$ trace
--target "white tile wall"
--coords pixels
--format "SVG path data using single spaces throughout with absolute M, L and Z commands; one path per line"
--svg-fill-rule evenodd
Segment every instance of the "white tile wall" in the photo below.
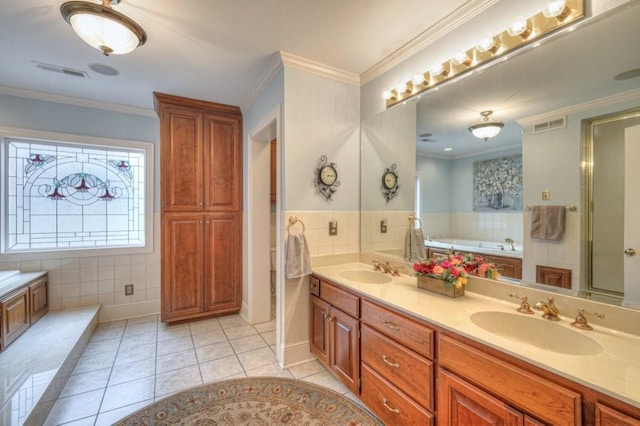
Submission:
M 37 260 L 18 262 L 0 262 L 0 270 L 18 269 L 24 272 L 47 270 L 49 279 L 49 303 L 52 310 L 88 305 L 101 304 L 106 307 L 149 301 L 156 301 L 160 299 L 160 222 L 159 214 L 154 214 L 154 253 L 129 255 L 84 257 Z M 124 288 L 125 284 L 134 284 L 134 296 L 124 296 Z
M 404 249 L 407 230 L 409 229 L 409 224 L 408 217 L 414 212 L 408 211 L 364 211 L 362 214 L 362 251 L 375 251 L 395 249 Z M 380 224 L 382 220 L 386 220 L 387 226 L 387 233 L 381 233 Z
M 282 237 L 286 244 L 287 228 L 290 216 L 294 215 L 304 223 L 305 235 L 308 243 L 311 256 L 317 256 L 360 252 L 360 211 L 288 211 L 283 213 L 284 231 Z M 297 279 L 285 280 L 285 291 L 284 296 L 285 314 L 284 339 L 285 345 L 294 345 L 309 340 L 309 281 L 308 277 Z M 335 219 L 338 223 L 338 235 L 329 237 L 329 223 Z M 301 224 L 294 224 L 290 230 L 301 229 Z

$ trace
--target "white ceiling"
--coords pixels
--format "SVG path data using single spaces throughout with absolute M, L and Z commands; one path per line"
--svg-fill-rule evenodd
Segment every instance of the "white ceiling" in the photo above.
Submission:
M 434 24 L 456 11 L 486 2 L 482 0 L 320 0 L 124 0 L 113 8 L 138 22 L 147 31 L 148 43 L 129 54 L 106 57 L 80 40 L 61 16 L 59 10 L 62 0 L 2 0 L 0 14 L 0 86 L 141 108 L 152 108 L 152 92 L 157 91 L 240 106 L 250 95 L 256 83 L 280 51 L 285 52 L 357 75 L 362 74 Z M 90 78 L 86 79 L 39 70 L 32 61 L 56 65 L 87 72 Z M 120 71 L 120 76 L 108 77 L 95 73 L 87 66 L 93 63 L 109 65 Z

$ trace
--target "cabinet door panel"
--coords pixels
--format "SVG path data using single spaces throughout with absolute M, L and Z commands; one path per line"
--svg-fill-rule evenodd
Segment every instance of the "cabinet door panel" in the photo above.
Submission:
M 595 407 L 595 426 L 636 426 L 640 424 L 640 419 L 631 417 L 623 413 L 606 406 L 596 402 Z
M 524 425 L 524 414 L 468 383 L 443 370 L 439 370 L 438 379 L 438 424 L 443 425 L 473 425 L 477 426 L 490 425 Z
M 177 214 L 165 216 L 162 237 L 163 242 L 162 283 L 162 321 L 168 321 L 188 318 L 191 315 L 203 312 L 204 266 L 204 216 L 199 214 Z
M 224 210 L 228 211 L 240 209 L 242 181 L 242 160 L 240 130 L 240 119 L 221 116 L 206 115 L 205 120 L 205 150 L 206 164 L 204 185 L 206 210 Z
M 311 351 L 327 366 L 329 366 L 329 330 L 328 326 L 329 320 L 329 304 L 318 298 L 313 295 L 310 299 L 310 306 L 311 312 L 310 323 Z
M 330 324 L 331 336 L 330 361 L 332 370 L 339 376 L 348 387 L 356 393 L 359 393 L 359 366 L 358 343 L 358 321 L 337 309 L 331 308 L 331 318 Z
M 33 324 L 48 312 L 48 285 L 47 278 L 42 278 L 29 285 L 30 299 L 30 323 Z
M 25 287 L 2 300 L 2 321 L 3 349 L 20 336 L 30 326 L 30 318 L 28 288 Z
M 203 115 L 191 109 L 171 106 L 164 108 L 161 120 L 161 132 L 162 206 L 164 211 L 198 211 L 203 209 Z
M 241 301 L 241 291 L 242 287 L 241 272 L 241 214 L 206 215 L 206 244 L 204 263 L 206 289 L 205 299 L 207 312 L 219 312 L 239 309 Z

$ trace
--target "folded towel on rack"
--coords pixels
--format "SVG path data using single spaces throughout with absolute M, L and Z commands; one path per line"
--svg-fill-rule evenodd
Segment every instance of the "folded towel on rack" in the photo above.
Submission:
M 561 240 L 563 236 L 565 225 L 565 206 L 531 206 L 531 229 L 530 234 L 531 238 L 557 241 Z
M 286 246 L 286 269 L 286 278 L 290 279 L 303 277 L 303 276 L 311 274 L 312 270 L 311 266 L 310 253 L 306 238 L 303 232 L 295 233 L 290 232 L 287 239 Z
M 426 251 L 424 241 L 424 237 L 423 232 L 421 228 L 411 228 L 406 232 L 405 245 L 405 260 L 409 262 L 421 261 L 426 259 Z

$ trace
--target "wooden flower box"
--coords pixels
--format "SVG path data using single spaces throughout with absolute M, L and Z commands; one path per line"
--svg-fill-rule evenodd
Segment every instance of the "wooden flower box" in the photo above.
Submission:
M 465 292 L 464 286 L 459 287 L 455 287 L 455 285 L 445 286 L 444 281 L 436 279 L 431 277 L 423 276 L 417 276 L 417 286 L 420 288 L 449 297 L 454 298 L 464 296 Z

